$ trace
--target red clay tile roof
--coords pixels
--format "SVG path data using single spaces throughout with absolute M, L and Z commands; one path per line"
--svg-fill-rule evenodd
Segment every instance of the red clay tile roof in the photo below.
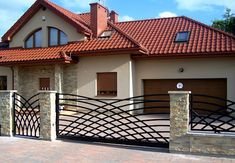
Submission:
M 84 21 L 89 27 L 90 23 L 90 13 L 81 13 L 83 14 L 78 14 L 79 17 L 83 20 L 84 20 Z
M 64 62 L 71 61 L 71 58 L 66 55 L 61 54 L 66 54 L 70 55 L 71 54 L 80 56 L 95 55 L 101 55 L 105 53 L 115 53 L 115 52 L 120 54 L 122 52 L 138 54 L 145 52 L 146 49 L 143 48 L 129 37 L 128 37 L 117 28 L 113 28 L 111 23 L 109 29 L 114 30 L 110 38 L 97 38 L 90 40 L 82 41 L 71 43 L 67 45 L 54 47 L 43 48 L 23 49 L 24 48 L 16 49 L 0 50 L 0 65 L 8 64 L 12 64 L 18 62 L 28 62 L 43 61 L 41 60 L 48 61 L 62 61 Z
M 173 18 L 167 18 L 146 20 L 138 21 L 122 22 L 115 24 L 125 32 L 131 36 L 149 50 L 149 55 L 165 56 L 170 55 L 183 55 L 208 54 L 219 53 L 223 56 L 223 53 L 235 53 L 235 37 L 223 32 L 198 22 L 186 17 L 177 17 Z M 190 37 L 188 43 L 176 43 L 175 40 L 176 34 L 181 31 L 190 31 Z
M 19 62 L 34 61 L 32 62 L 45 60 L 50 61 L 61 61 L 65 62 L 66 61 L 70 61 L 70 58 L 64 56 L 62 52 L 62 48 L 54 47 L 49 47 L 51 48 L 46 48 L 28 49 L 16 49 L 0 50 L 0 64 L 6 64 Z
M 47 0 L 37 0 L 25 13 L 10 29 L 6 32 L 2 38 L 2 41 L 9 41 L 20 28 L 30 20 L 33 16 L 42 6 L 47 8 L 51 10 L 53 12 L 61 17 L 66 21 L 75 27 L 77 30 L 86 35 L 90 35 L 92 33 L 89 27 L 85 21 L 81 19 L 79 15 L 65 9 Z
M 115 30 L 110 38 L 100 39 L 94 38 L 90 40 L 73 43 L 63 46 L 47 48 L 33 49 L 24 49 L 0 50 L 0 64 L 13 63 L 18 61 L 53 60 L 65 61 L 70 60 L 70 58 L 60 54 L 67 53 L 71 53 L 79 56 L 84 55 L 91 55 L 102 54 L 108 52 L 129 52 L 132 54 L 137 54 L 142 57 L 161 56 L 159 57 L 170 56 L 226 56 L 235 56 L 235 37 L 231 35 L 208 26 L 183 16 L 184 17 L 165 18 L 134 21 L 124 22 L 120 22 L 113 25 L 110 21 L 108 29 Z M 76 26 L 82 31 L 91 32 L 89 28 L 90 22 L 90 13 L 79 14 L 75 14 L 56 5 L 46 0 L 39 0 L 37 5 L 34 4 L 29 10 L 28 14 L 33 14 L 35 9 L 38 9 L 42 5 L 50 9 L 69 22 Z M 22 25 L 22 20 L 27 21 L 29 20 L 28 15 L 23 15 L 21 19 L 5 34 L 3 38 L 11 37 Z M 190 31 L 190 37 L 188 43 L 176 43 L 175 40 L 176 34 L 182 31 Z
M 148 50 L 150 56 L 186 55 L 206 55 L 210 54 L 211 55 L 215 54 L 220 55 L 224 55 L 224 53 L 235 53 L 235 37 L 229 34 L 206 25 L 184 16 L 181 17 L 152 19 L 133 21 L 121 22 L 114 24 L 124 32 L 130 36 Z M 176 34 L 181 31 L 190 31 L 190 37 L 188 43 L 175 43 Z M 90 23 L 90 13 L 78 14 L 89 26 Z

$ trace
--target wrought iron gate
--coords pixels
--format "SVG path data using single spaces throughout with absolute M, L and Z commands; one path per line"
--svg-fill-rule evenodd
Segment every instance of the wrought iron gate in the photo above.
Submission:
M 39 137 L 40 127 L 40 110 L 38 94 L 35 95 L 27 99 L 20 95 L 16 93 L 14 93 L 13 103 L 14 109 L 14 129 L 13 131 L 14 135 L 24 136 L 33 137 Z
M 235 102 L 233 101 L 217 97 L 206 95 L 197 94 L 193 94 L 191 95 L 190 106 L 190 127 L 192 131 L 210 132 L 219 133 L 227 133 L 229 132 L 234 133 L 235 131 Z
M 79 140 L 103 142 L 123 144 L 148 146 L 167 147 L 169 146 L 169 133 L 170 129 L 169 112 L 169 95 L 162 94 L 148 95 L 124 99 L 95 99 L 87 97 L 70 94 L 56 94 L 57 117 L 57 137 L 60 138 L 75 139 Z

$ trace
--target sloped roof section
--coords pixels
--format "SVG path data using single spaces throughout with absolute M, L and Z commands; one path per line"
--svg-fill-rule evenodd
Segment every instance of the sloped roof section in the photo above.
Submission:
M 147 53 L 146 49 L 129 38 L 123 33 L 121 33 L 115 29 L 114 30 L 111 26 L 109 29 L 111 29 L 113 32 L 110 38 L 97 38 L 85 41 L 78 42 L 73 44 L 69 44 L 66 48 L 65 52 L 74 52 L 79 55 L 80 54 L 100 53 L 105 52 L 130 51 L 138 53 Z
M 140 45 L 130 38 L 129 38 L 123 33 L 119 31 L 111 26 L 109 26 L 108 30 L 112 30 L 112 35 L 108 38 L 97 38 L 89 40 L 76 42 L 61 46 L 54 47 L 42 48 L 22 49 L 24 48 L 16 49 L 0 50 L 0 65 L 8 65 L 16 63 L 22 63 L 28 62 L 28 63 L 32 62 L 32 63 L 41 61 L 45 61 L 51 62 L 49 61 L 70 62 L 71 60 L 70 55 L 82 56 L 95 55 L 111 54 L 124 52 L 128 53 L 138 54 L 147 53 L 146 49 Z
M 67 60 L 68 62 L 70 59 L 66 57 L 65 58 L 62 52 L 62 47 L 54 47 L 52 48 L 46 48 L 28 49 L 16 49 L 0 50 L 0 64 L 5 64 L 19 62 L 24 62 L 31 61 L 33 62 L 45 60 L 50 61 L 63 61 L 63 62 Z
M 78 14 L 78 18 L 79 16 L 89 27 L 90 25 L 90 13 L 81 13 L 83 14 Z
M 214 54 L 223 55 L 229 53 L 235 53 L 235 37 L 227 33 L 220 31 L 196 21 L 186 17 L 182 16 L 183 17 L 166 18 L 145 20 L 124 22 L 114 24 L 131 36 L 141 44 L 149 50 L 149 56 L 165 56 L 172 55 L 176 56 L 181 55 L 203 55 Z M 179 43 L 175 42 L 175 38 L 177 33 L 183 31 L 190 31 L 190 36 L 189 41 L 184 43 Z
M 86 35 L 91 35 L 92 32 L 86 22 L 80 18 L 80 16 L 61 7 L 47 0 L 37 0 L 23 15 L 10 29 L 6 32 L 2 38 L 2 41 L 10 41 L 14 34 L 19 31 L 21 27 L 27 23 L 37 12 L 40 8 L 45 7 L 49 9 L 56 14 L 62 18 L 73 26 L 80 32 L 85 34 Z

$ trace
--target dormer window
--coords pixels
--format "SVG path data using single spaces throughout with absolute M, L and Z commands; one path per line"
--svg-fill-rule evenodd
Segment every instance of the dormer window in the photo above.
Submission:
M 37 48 L 42 47 L 42 29 L 39 29 L 35 31 L 28 37 L 27 38 L 25 42 L 25 48 Z
M 103 32 L 99 37 L 100 38 L 107 38 L 111 37 L 111 36 L 113 32 L 112 30 L 107 30 Z
M 66 34 L 62 31 L 56 28 L 50 27 L 49 30 L 49 46 L 53 46 L 64 45 L 68 43 L 68 38 Z
M 175 43 L 176 42 L 188 42 L 190 33 L 189 31 L 186 31 L 182 32 L 178 32 L 176 35 Z

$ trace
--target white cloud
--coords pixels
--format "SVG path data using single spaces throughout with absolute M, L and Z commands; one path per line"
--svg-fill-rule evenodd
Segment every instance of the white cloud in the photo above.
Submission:
M 98 1 L 96 0 L 60 0 L 60 1 L 63 7 L 64 6 L 66 8 L 71 9 L 71 10 L 79 8 L 84 9 L 86 9 L 90 7 L 90 5 L 88 4 L 93 3 Z M 101 3 L 103 5 L 105 5 L 106 0 L 102 0 L 98 2 Z
M 169 11 L 167 11 L 159 13 L 158 17 L 161 18 L 175 17 L 178 15 L 174 13 Z
M 175 0 L 177 4 L 179 9 L 184 9 L 193 11 L 198 10 L 209 10 L 216 6 L 219 6 L 232 9 L 234 12 L 235 10 L 235 0 Z
M 126 15 L 121 17 L 120 16 L 120 21 L 130 21 L 134 20 L 134 18 L 130 16 Z
M 0 33 L 0 37 L 13 25 L 26 10 L 27 9 L 36 1 L 34 0 L 7 0 L 7 2 L 3 0 L 0 0 Z

